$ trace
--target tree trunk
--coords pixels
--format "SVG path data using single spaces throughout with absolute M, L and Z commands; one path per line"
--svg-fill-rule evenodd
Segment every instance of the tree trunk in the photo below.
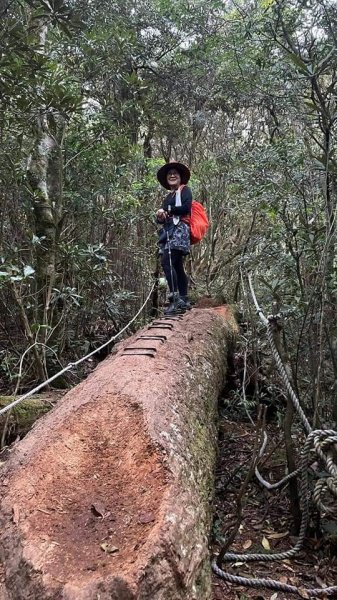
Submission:
M 17 436 L 22 437 L 28 433 L 35 421 L 52 408 L 56 398 L 52 395 L 45 394 L 43 395 L 36 395 L 32 397 L 11 409 L 11 415 L 7 427 L 7 440 Z M 12 402 L 15 398 L 11 396 L 0 396 L 0 408 L 3 408 Z M 0 416 L 0 436 L 6 421 L 6 416 L 8 413 Z
M 155 322 L 118 346 L 117 353 L 103 362 L 91 376 L 67 394 L 54 410 L 44 417 L 13 451 L 2 476 L 0 523 L 0 555 L 5 571 L 5 582 L 2 590 L 8 600 L 57 600 L 93 600 L 100 596 L 101 600 L 209 600 L 211 596 L 211 574 L 208 542 L 212 520 L 210 501 L 212 497 L 217 444 L 217 399 L 224 385 L 228 353 L 235 325 L 229 310 L 223 307 L 218 309 L 194 310 L 180 319 Z
M 286 453 L 288 473 L 291 473 L 295 471 L 297 467 L 295 460 L 296 454 L 291 434 L 294 417 L 294 409 L 292 401 L 288 396 L 287 401 L 287 405 L 284 423 L 284 434 Z M 290 508 L 293 519 L 293 529 L 295 534 L 298 534 L 301 523 L 301 514 L 299 498 L 297 478 L 295 477 L 290 480 L 288 484 L 289 488 L 289 492 Z
M 292 437 L 292 429 L 294 421 L 294 415 L 295 413 L 292 401 L 289 395 L 287 397 L 287 407 L 283 425 L 286 455 L 288 472 L 291 473 L 296 470 L 296 453 Z M 301 515 L 300 502 L 298 490 L 297 477 L 293 477 L 289 483 L 289 497 L 291 513 L 293 520 L 293 525 L 294 533 L 298 533 L 300 528 L 301 520 Z M 274 330 L 274 337 L 277 348 L 284 364 L 289 378 L 291 379 L 291 368 L 284 348 L 284 344 L 281 335 L 281 330 L 276 326 Z M 279 303 L 275 307 L 278 314 L 279 310 Z
M 38 238 L 36 261 L 36 285 L 38 294 L 40 310 L 38 312 L 41 324 L 47 324 L 47 317 L 50 306 L 51 289 L 55 285 L 56 269 L 56 242 L 60 234 L 59 227 L 61 221 L 62 207 L 62 143 L 65 124 L 62 116 L 51 111 L 48 115 L 41 113 L 36 122 L 34 147 L 28 165 L 28 179 L 33 192 L 33 206 L 35 221 L 35 234 Z
M 36 251 L 35 272 L 35 296 L 36 300 L 34 320 L 36 324 L 41 327 L 37 334 L 37 341 L 45 344 L 47 340 L 48 326 L 52 326 L 51 307 L 52 290 L 55 286 L 57 277 L 56 264 L 57 243 L 61 232 L 63 205 L 63 163 L 62 148 L 65 129 L 65 117 L 59 110 L 49 106 L 35 106 L 32 129 L 32 148 L 27 167 L 27 177 L 31 190 L 33 210 L 35 224 L 34 233 L 37 239 L 35 245 Z M 34 21 L 35 42 L 39 44 L 40 52 L 44 52 L 49 28 L 49 17 L 42 17 L 38 22 Z M 40 346 L 41 359 L 46 368 L 45 351 L 44 346 Z

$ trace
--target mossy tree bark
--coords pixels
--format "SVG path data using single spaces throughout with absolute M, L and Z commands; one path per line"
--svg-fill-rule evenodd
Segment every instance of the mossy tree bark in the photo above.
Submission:
M 0 437 L 2 437 L 2 432 L 5 425 L 7 429 L 6 434 L 5 443 L 9 441 L 14 437 L 22 437 L 29 431 L 36 420 L 51 409 L 53 407 L 52 396 L 48 401 L 48 396 L 45 395 L 41 396 L 34 396 L 18 405 L 12 409 L 7 423 L 6 424 L 8 412 L 0 416 Z M 0 409 L 10 404 L 15 398 L 11 396 L 0 396 Z
M 51 293 L 56 281 L 56 250 L 62 224 L 62 182 L 63 172 L 62 145 L 65 127 L 64 117 L 60 113 L 49 109 L 45 114 L 41 111 L 34 128 L 35 134 L 34 147 L 30 159 L 28 169 L 28 177 L 33 193 L 33 206 L 35 221 L 35 234 L 39 239 L 36 256 L 36 285 L 39 298 L 39 319 L 42 325 L 48 324 L 48 316 L 50 309 Z

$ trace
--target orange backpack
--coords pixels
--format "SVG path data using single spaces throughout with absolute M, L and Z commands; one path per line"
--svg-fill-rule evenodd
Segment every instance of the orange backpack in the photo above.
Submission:
M 205 209 L 203 205 L 196 201 L 192 200 L 192 205 L 190 223 L 190 236 L 191 246 L 201 241 L 205 235 L 208 230 L 209 222 Z
M 190 217 L 183 217 L 182 220 L 189 224 L 190 228 L 190 239 L 191 245 L 197 244 L 202 240 L 205 235 L 207 231 L 209 226 L 209 222 L 206 211 L 203 205 L 197 201 L 192 200 L 191 215 Z M 182 190 L 185 186 L 183 185 L 179 187 Z

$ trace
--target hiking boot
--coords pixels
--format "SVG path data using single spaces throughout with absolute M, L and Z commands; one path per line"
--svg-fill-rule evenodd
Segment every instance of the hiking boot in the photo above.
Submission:
M 187 310 L 186 305 L 183 299 L 178 297 L 178 298 L 171 302 L 171 303 L 168 308 L 164 310 L 164 315 L 171 315 L 184 313 Z
M 169 293 L 166 300 L 165 301 L 164 306 L 166 307 L 170 306 L 174 299 L 174 295 L 173 293 Z
M 187 306 L 185 302 L 182 298 L 179 298 L 176 302 L 176 311 L 179 313 L 183 313 L 187 310 Z
M 181 296 L 181 298 L 185 304 L 185 310 L 190 310 L 192 309 L 192 305 L 188 297 L 189 296 Z
M 171 303 L 168 307 L 164 309 L 164 315 L 167 316 L 173 315 L 177 314 L 176 309 L 176 304 L 173 302 L 171 302 Z

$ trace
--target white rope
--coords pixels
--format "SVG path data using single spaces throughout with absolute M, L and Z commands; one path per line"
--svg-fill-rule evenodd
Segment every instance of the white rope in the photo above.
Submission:
M 275 361 L 291 398 L 293 404 L 300 418 L 307 435 L 312 431 L 312 429 L 306 416 L 300 405 L 300 402 L 293 389 L 286 371 L 274 341 L 270 321 L 264 315 L 258 304 L 255 293 L 253 288 L 251 275 L 249 273 L 248 279 L 251 292 L 256 309 L 256 311 L 262 321 L 266 327 L 269 341 Z
M 0 410 L 0 415 L 4 414 L 12 408 L 20 403 L 24 400 L 30 397 L 34 394 L 59 377 L 66 372 L 72 369 L 91 357 L 101 350 L 107 346 L 116 339 L 129 328 L 143 310 L 150 298 L 152 293 L 155 286 L 154 282 L 146 299 L 141 307 L 129 323 L 120 331 L 106 342 L 96 349 L 75 362 L 69 364 L 63 369 L 51 377 L 47 380 L 43 382 L 30 391 L 20 397 Z
M 296 545 L 288 551 L 274 554 L 251 554 L 225 553 L 213 561 L 212 568 L 215 573 L 224 580 L 239 585 L 257 588 L 267 588 L 302 595 L 300 588 L 283 584 L 276 580 L 260 578 L 249 579 L 233 575 L 220 569 L 222 561 L 266 561 L 283 560 L 294 556 L 301 550 L 305 536 L 309 519 L 309 504 L 308 469 L 312 444 L 317 454 L 324 464 L 329 476 L 317 482 L 313 496 L 314 500 L 321 511 L 330 512 L 331 509 L 322 503 L 321 498 L 324 492 L 328 491 L 337 499 L 337 484 L 336 479 L 337 467 L 334 462 L 331 452 L 324 452 L 326 446 L 337 444 L 337 432 L 333 430 L 317 430 L 313 431 L 296 395 L 292 388 L 291 384 L 273 339 L 270 320 L 265 317 L 258 304 L 252 283 L 251 274 L 248 279 L 251 292 L 257 313 L 267 329 L 268 337 L 276 363 L 294 406 L 300 418 L 307 435 L 302 456 L 300 467 L 295 471 L 276 484 L 269 484 L 264 480 L 256 468 L 255 473 L 260 482 L 270 490 L 279 487 L 301 472 L 301 492 L 300 496 L 302 513 L 301 525 L 298 539 Z M 307 588 L 303 590 L 308 598 L 313 597 L 336 595 L 337 585 L 327 588 Z M 262 455 L 267 441 L 265 437 L 258 457 Z

